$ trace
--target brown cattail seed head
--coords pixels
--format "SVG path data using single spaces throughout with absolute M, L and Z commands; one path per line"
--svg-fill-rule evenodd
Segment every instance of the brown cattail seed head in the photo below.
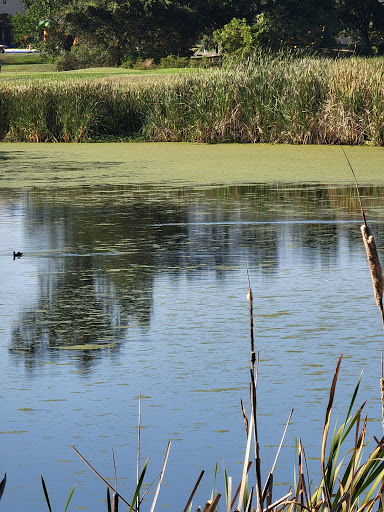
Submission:
M 384 287 L 384 281 L 382 269 L 379 259 L 376 246 L 374 237 L 368 225 L 362 225 L 360 229 L 361 231 L 365 247 L 370 270 L 374 293 L 376 303 L 381 309 Z

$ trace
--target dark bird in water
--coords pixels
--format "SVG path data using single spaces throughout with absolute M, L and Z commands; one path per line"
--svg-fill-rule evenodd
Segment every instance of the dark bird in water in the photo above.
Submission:
M 17 252 L 13 251 L 13 258 L 15 261 L 15 258 L 19 258 L 24 255 L 23 254 L 22 252 Z

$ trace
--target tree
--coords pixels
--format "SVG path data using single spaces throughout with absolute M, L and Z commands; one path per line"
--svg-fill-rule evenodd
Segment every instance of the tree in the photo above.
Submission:
M 75 0 L 69 7 L 65 15 L 65 24 L 68 32 L 77 36 L 79 43 L 101 48 L 110 55 L 115 65 L 119 66 L 126 57 L 137 58 L 153 57 L 159 59 L 172 53 L 184 55 L 188 54 L 197 36 L 195 24 L 195 12 L 188 6 L 176 1 L 158 0 L 95 0 L 91 2 L 83 0 Z
M 269 18 L 263 12 L 255 16 L 255 23 L 252 25 L 248 25 L 245 19 L 234 18 L 221 29 L 214 31 L 213 36 L 221 48 L 222 52 L 225 54 L 242 57 L 248 56 L 258 48 L 263 47 L 273 47 L 279 44 L 278 34 Z
M 23 4 L 26 8 L 26 14 L 24 15 L 17 13 L 11 19 L 15 39 L 23 46 L 33 45 L 33 47 L 52 54 L 60 52 L 65 45 L 66 35 L 63 17 L 63 9 L 69 0 L 64 1 L 56 0 L 24 0 Z
M 260 47 L 265 47 L 274 48 L 280 45 L 281 38 L 279 32 L 275 27 L 274 22 L 263 12 L 255 16 L 255 22 L 252 27 L 252 33 L 255 46 Z
M 227 24 L 221 29 L 214 31 L 213 36 L 221 48 L 222 53 L 237 56 L 245 56 L 251 54 L 253 47 L 252 28 L 246 23 L 246 19 L 233 18 L 230 23 Z
M 369 49 L 372 47 L 373 39 L 377 33 L 384 34 L 384 6 L 377 0 L 336 0 L 336 9 L 341 27 L 348 32 L 357 34 L 361 42 Z
M 221 28 L 225 25 L 231 22 L 232 18 L 245 19 L 247 23 L 251 24 L 255 16 L 262 11 L 262 4 L 263 0 L 192 0 L 194 10 L 196 11 L 198 18 L 198 25 L 200 32 L 210 34 L 215 30 Z
M 68 41 L 72 42 L 75 36 L 79 44 L 107 51 L 115 65 L 120 65 L 126 56 L 145 58 L 152 57 L 159 59 L 170 54 L 187 55 L 198 38 L 201 27 L 200 20 L 197 12 L 198 0 L 190 3 L 183 0 L 69 0 L 65 1 L 53 0 L 24 0 L 27 10 L 25 15 L 18 14 L 13 18 L 14 32 L 17 39 L 26 45 L 31 44 L 52 54 L 62 51 Z M 43 38 L 44 28 L 50 37 Z
M 286 41 L 290 40 L 299 46 L 307 46 L 312 43 L 331 37 L 338 32 L 338 27 L 336 23 L 335 5 L 333 0 L 266 0 L 265 11 L 274 24 L 275 29 L 280 32 L 280 37 Z
M 11 18 L 13 29 L 14 37 L 24 46 L 31 44 L 35 47 L 40 45 L 43 40 L 43 34 L 44 28 L 43 24 L 49 23 L 49 21 L 55 0 L 41 0 L 41 2 L 23 2 L 26 9 L 27 7 L 26 14 L 17 13 Z

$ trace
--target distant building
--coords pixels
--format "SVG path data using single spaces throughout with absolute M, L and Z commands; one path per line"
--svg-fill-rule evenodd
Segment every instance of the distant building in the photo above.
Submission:
M 17 12 L 24 13 L 25 10 L 20 0 L 0 0 L 0 44 L 10 45 L 12 42 L 11 23 L 10 25 L 9 15 L 13 15 Z

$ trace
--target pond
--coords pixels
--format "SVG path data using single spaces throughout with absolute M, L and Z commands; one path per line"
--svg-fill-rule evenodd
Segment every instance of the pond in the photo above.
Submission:
M 2 424 L 0 433 L 1 475 L 7 471 L 7 485 L 2 504 L 6 510 L 27 511 L 47 510 L 39 478 L 43 474 L 54 509 L 63 509 L 72 486 L 77 484 L 70 510 L 106 511 L 105 487 L 71 449 L 74 445 L 113 486 L 115 453 L 118 491 L 130 502 L 135 488 L 138 409 L 141 394 L 141 465 L 150 457 L 145 483 L 149 484 L 160 472 L 168 440 L 172 445 L 157 509 L 183 510 L 200 470 L 207 470 L 192 509 L 209 498 L 213 487 L 223 493 L 223 467 L 239 482 L 246 441 L 240 398 L 249 412 L 249 363 L 248 270 L 254 298 L 255 339 L 260 358 L 258 385 L 259 430 L 263 475 L 270 469 L 291 408 L 295 409 L 276 469 L 276 497 L 285 494 L 293 480 L 296 438 L 301 437 L 313 475 L 318 475 L 321 437 L 330 385 L 339 355 L 344 354 L 334 412 L 343 420 L 357 380 L 364 369 L 357 405 L 367 399 L 368 435 L 381 437 L 380 368 L 381 319 L 374 301 L 368 267 L 359 229 L 361 223 L 355 188 L 338 148 L 323 148 L 324 161 L 329 163 L 322 182 L 321 167 L 307 165 L 321 154 L 318 148 L 261 147 L 173 145 L 1 145 L 0 209 L 1 265 L 2 270 L 0 346 Z M 376 164 L 382 152 L 376 148 L 347 148 L 362 180 L 361 196 L 381 255 L 384 251 L 384 185 Z M 151 488 L 143 509 L 148 510 L 155 489 Z M 219 475 L 213 485 L 215 462 L 219 461 Z M 12 250 L 24 252 L 20 259 L 12 257 Z M 193 176 L 192 166 L 200 166 Z

